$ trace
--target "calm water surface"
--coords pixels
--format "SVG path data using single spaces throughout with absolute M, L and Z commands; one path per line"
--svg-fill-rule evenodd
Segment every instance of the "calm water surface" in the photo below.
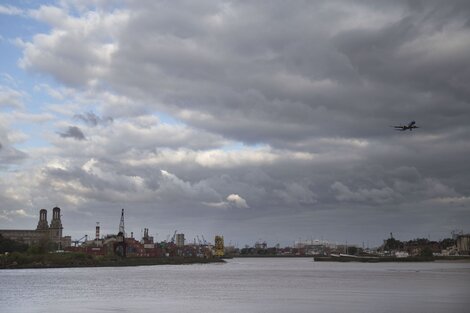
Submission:
M 48 269 L 0 270 L 0 312 L 210 312 L 371 312 L 470 312 L 470 263 L 381 263 L 375 264 L 314 262 L 307 258 L 285 259 L 233 259 L 224 264 L 103 268 Z

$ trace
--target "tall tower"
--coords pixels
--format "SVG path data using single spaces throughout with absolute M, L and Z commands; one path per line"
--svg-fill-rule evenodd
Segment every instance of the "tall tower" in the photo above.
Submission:
M 127 245 L 125 239 L 124 218 L 124 209 L 122 209 L 121 214 L 121 216 L 119 228 L 119 232 L 117 236 L 117 240 L 114 244 L 114 250 L 115 254 L 122 257 L 126 257 L 127 253 Z
M 47 210 L 45 209 L 41 209 L 38 223 L 36 231 L 37 230 L 46 230 L 49 228 L 47 220 Z
M 125 237 L 124 220 L 124 209 L 122 209 L 120 223 L 119 227 L 119 231 L 118 236 L 120 233 L 123 237 L 123 238 Z
M 53 210 L 53 214 L 52 219 L 50 225 L 50 236 L 53 241 L 59 242 L 62 237 L 62 233 L 63 227 L 61 221 L 60 212 L 60 208 L 58 207 L 54 207 Z
M 98 222 L 96 222 L 96 227 L 95 240 L 98 241 L 100 237 L 100 223 Z

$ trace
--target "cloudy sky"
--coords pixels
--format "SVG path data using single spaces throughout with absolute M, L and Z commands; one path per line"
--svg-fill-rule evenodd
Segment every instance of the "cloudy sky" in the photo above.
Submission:
M 40 209 L 62 208 L 64 232 L 75 238 L 94 233 L 95 222 L 100 221 L 104 233 L 117 232 L 121 207 L 126 209 L 126 230 L 139 237 L 144 226 L 160 241 L 175 230 L 185 233 L 189 240 L 202 233 L 207 239 L 222 233 L 227 243 L 251 244 L 260 239 L 272 243 L 288 244 L 299 239 L 325 239 L 338 242 L 378 244 L 391 233 L 403 240 L 419 237 L 446 238 L 455 228 L 470 232 L 470 7 L 469 1 L 115 1 L 111 0 L 0 1 L 0 228 L 35 229 Z M 397 132 L 389 125 L 399 125 L 416 119 L 419 130 Z

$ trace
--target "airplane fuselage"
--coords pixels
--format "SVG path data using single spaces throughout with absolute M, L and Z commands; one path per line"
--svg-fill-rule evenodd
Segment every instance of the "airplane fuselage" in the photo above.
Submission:
M 395 129 L 397 130 L 404 131 L 408 130 L 412 131 L 414 128 L 418 128 L 419 127 L 415 125 L 416 123 L 415 121 L 411 121 L 409 124 L 405 125 L 394 126 Z

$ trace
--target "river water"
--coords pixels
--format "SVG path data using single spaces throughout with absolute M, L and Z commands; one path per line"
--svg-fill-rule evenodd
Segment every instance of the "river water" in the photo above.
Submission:
M 246 258 L 235 258 L 224 264 L 182 265 L 101 268 L 0 270 L 0 313 L 16 312 L 172 312 L 323 312 L 457 312 L 470 313 L 470 263 L 378 263 L 374 264 L 356 263 L 313 262 L 308 258 L 270 258 L 266 259 Z

